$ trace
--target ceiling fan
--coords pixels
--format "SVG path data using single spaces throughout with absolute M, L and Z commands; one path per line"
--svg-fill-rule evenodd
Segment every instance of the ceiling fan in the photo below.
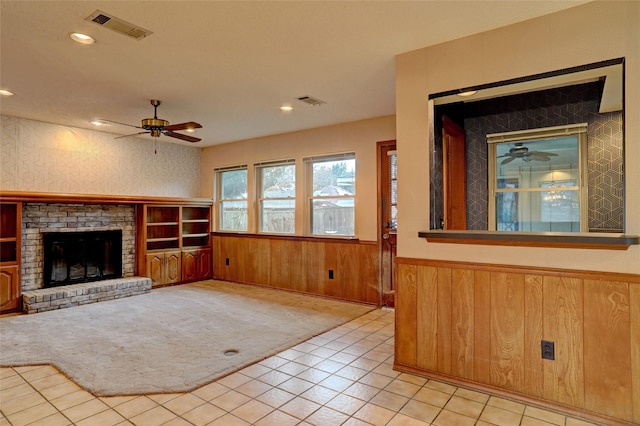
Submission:
M 514 147 L 510 148 L 508 152 L 501 156 L 496 157 L 501 158 L 506 157 L 501 163 L 502 165 L 507 164 L 518 158 L 522 159 L 525 162 L 529 162 L 533 160 L 538 161 L 550 161 L 550 156 L 558 156 L 558 154 L 553 153 L 549 152 L 539 151 L 530 151 L 522 142 L 516 143 Z
M 188 122 L 170 125 L 169 121 L 157 118 L 157 108 L 163 101 L 153 99 L 149 101 L 154 108 L 154 117 L 141 120 L 141 126 L 137 126 L 110 120 L 103 120 L 110 122 L 146 130 L 135 134 L 119 136 L 115 139 L 143 134 L 149 134 L 153 137 L 158 137 L 162 134 L 171 137 L 194 143 L 200 141 L 202 139 L 174 132 L 181 130 L 193 130 L 197 128 L 202 128 L 201 124 L 194 122 Z

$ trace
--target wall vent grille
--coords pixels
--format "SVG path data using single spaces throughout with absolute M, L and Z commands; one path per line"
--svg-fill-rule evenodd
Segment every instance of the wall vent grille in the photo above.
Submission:
M 152 32 L 141 27 L 105 13 L 97 9 L 93 14 L 86 18 L 87 21 L 93 22 L 99 25 L 135 39 L 140 40 L 152 34 Z
M 320 100 L 320 99 L 309 96 L 302 96 L 297 98 L 300 101 L 313 106 L 317 106 L 327 103 L 324 101 Z

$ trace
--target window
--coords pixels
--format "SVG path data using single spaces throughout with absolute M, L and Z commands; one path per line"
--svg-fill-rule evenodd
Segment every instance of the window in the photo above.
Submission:
M 490 172 L 490 198 L 489 203 L 490 229 L 501 231 L 555 232 L 577 232 L 586 231 L 586 191 L 583 180 L 584 157 L 586 152 L 586 124 L 573 125 L 486 135 L 489 146 Z
M 393 231 L 397 231 L 397 154 L 395 149 L 387 152 L 389 167 L 389 188 L 387 188 L 388 192 L 388 205 L 389 215 L 388 228 Z
M 218 216 L 219 218 L 218 229 L 222 231 L 248 231 L 247 219 L 248 217 L 247 180 L 247 166 L 241 166 L 236 168 L 220 169 L 215 171 L 217 186 Z
M 307 177 L 307 194 L 309 209 L 309 234 L 314 235 L 355 237 L 355 153 L 349 153 L 331 156 L 306 158 L 305 163 Z
M 258 190 L 259 220 L 260 232 L 292 234 L 295 232 L 295 167 L 294 160 L 281 162 L 256 164 L 256 181 Z

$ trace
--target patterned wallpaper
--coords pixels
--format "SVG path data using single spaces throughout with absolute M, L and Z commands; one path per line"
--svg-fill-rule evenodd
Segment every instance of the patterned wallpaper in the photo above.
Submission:
M 115 139 L 113 134 L 58 125 L 7 116 L 0 116 L 1 136 L 0 188 L 4 190 L 88 194 L 156 196 L 179 197 L 200 197 L 200 148 L 165 142 L 157 142 L 157 154 L 154 154 L 155 141 L 134 137 Z
M 587 138 L 588 150 L 588 225 L 590 230 L 622 232 L 624 220 L 623 177 L 623 113 L 619 112 L 599 114 L 598 110 L 601 87 L 599 82 L 585 84 L 463 104 L 458 104 L 436 112 L 437 120 L 444 113 L 459 123 L 463 122 L 466 133 L 467 157 L 467 230 L 487 230 L 487 134 L 588 122 Z M 435 173 L 441 173 L 441 159 L 435 169 Z M 442 143 L 441 137 L 435 139 L 436 145 Z M 441 202 L 435 205 L 441 209 Z

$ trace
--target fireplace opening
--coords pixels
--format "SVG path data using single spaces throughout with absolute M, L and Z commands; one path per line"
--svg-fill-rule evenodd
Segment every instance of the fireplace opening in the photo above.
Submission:
M 67 232 L 43 233 L 44 251 L 44 287 L 47 288 L 78 283 L 118 278 L 122 278 L 122 230 L 111 230 L 107 231 Z

